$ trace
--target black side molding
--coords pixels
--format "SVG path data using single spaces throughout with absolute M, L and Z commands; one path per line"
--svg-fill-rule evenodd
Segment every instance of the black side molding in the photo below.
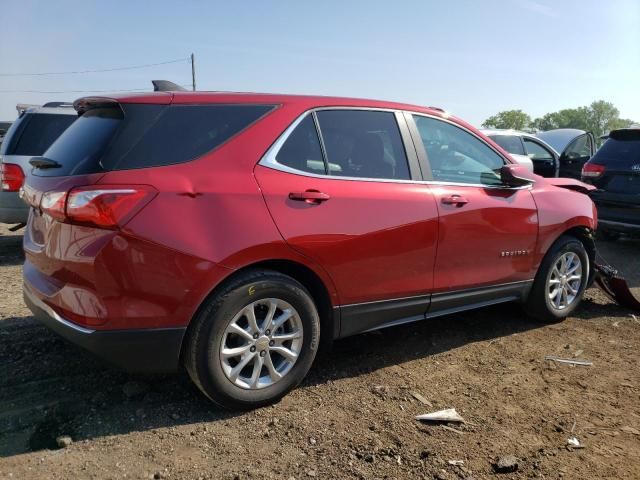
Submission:
M 528 280 L 514 283 L 449 292 L 438 293 L 406 298 L 394 299 L 335 307 L 340 309 L 340 330 L 337 339 L 364 332 L 417 321 L 505 302 L 518 301 L 526 301 L 534 280 Z

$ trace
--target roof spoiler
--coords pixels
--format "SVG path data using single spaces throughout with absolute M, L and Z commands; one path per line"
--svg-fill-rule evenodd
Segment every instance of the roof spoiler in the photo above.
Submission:
M 612 130 L 609 134 L 609 138 L 612 138 L 616 140 L 636 140 L 640 139 L 640 128 L 625 128 L 623 129 Z
M 114 107 L 119 106 L 119 102 L 113 98 L 103 97 L 84 97 L 75 101 L 73 104 L 74 109 L 81 115 L 87 111 L 95 108 Z
M 27 109 L 35 107 L 39 107 L 41 105 L 31 104 L 23 104 L 21 103 L 16 105 L 16 109 L 19 114 L 20 114 L 24 113 Z

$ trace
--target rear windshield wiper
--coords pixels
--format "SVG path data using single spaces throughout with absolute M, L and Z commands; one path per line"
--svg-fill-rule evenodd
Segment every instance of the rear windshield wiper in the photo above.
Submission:
M 29 163 L 35 168 L 43 169 L 54 168 L 59 168 L 63 166 L 54 160 L 41 156 L 37 156 L 30 158 Z

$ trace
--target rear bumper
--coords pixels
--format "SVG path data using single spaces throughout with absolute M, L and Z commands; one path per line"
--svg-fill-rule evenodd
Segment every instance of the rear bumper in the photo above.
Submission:
M 25 302 L 36 318 L 50 329 L 66 339 L 127 371 L 143 373 L 168 373 L 175 372 L 179 366 L 181 345 L 187 327 L 169 328 L 118 330 L 94 330 L 79 326 L 70 321 L 63 318 L 43 302 L 30 290 L 29 286 L 25 283 L 23 292 Z
M 22 223 L 26 223 L 29 211 L 28 207 L 19 197 L 18 192 L 0 192 L 0 223 L 15 224 Z

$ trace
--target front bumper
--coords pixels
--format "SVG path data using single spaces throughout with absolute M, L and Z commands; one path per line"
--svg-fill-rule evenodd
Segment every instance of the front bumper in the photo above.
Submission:
M 28 217 L 29 209 L 27 205 L 20 199 L 17 192 L 0 192 L 0 223 L 15 224 L 26 223 Z
M 180 351 L 186 327 L 171 328 L 117 330 L 94 330 L 79 326 L 57 314 L 54 310 L 43 302 L 31 291 L 26 283 L 23 291 L 25 303 L 37 319 L 50 329 L 66 339 L 127 371 L 142 373 L 169 373 L 174 372 L 178 369 L 180 361 Z

